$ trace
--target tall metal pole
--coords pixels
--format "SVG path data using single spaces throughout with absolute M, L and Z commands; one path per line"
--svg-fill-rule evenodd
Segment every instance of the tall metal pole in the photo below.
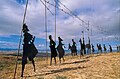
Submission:
M 84 28 L 83 28 L 82 35 L 83 39 L 84 37 Z M 84 27 L 83 21 L 82 23 L 82 28 L 83 26 Z
M 92 24 L 91 26 L 91 37 L 92 35 Z
M 90 45 L 90 32 L 89 21 L 88 22 L 88 42 Z
M 46 4 L 46 0 L 45 1 L 45 26 L 46 38 L 46 51 L 47 61 L 48 63 L 48 57 L 47 44 L 47 9 Z
M 55 43 L 56 41 L 56 11 L 57 13 L 56 6 L 57 8 L 56 0 L 54 0 L 55 2 Z
M 89 26 L 89 20 L 88 23 L 88 38 L 90 38 L 89 29 L 90 31 Z

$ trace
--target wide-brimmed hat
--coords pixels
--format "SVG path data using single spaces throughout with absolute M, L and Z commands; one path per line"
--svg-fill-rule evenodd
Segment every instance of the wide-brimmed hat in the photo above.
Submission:
M 59 36 L 58 39 L 58 40 L 63 41 Z
M 23 32 L 28 31 L 29 31 L 28 26 L 25 24 L 23 24 L 22 32 L 23 30 Z

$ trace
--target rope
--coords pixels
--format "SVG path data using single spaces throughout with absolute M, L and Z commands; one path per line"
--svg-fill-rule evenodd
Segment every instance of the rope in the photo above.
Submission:
M 66 8 L 67 10 L 71 12 L 69 13 L 58 7 L 46 0 L 43 0 L 46 1 L 48 4 L 50 4 L 51 6 L 55 7 L 63 12 L 73 17 L 73 18 L 75 18 L 81 21 L 82 23 L 84 23 L 85 25 L 89 25 L 89 26 L 95 26 L 87 23 L 88 23 L 83 20 L 80 17 L 74 14 L 74 12 L 71 11 L 68 7 L 66 7 L 66 5 L 63 4 L 62 2 L 58 1 L 60 4 L 58 4 L 60 6 L 62 5 L 63 7 Z M 107 32 L 107 31 L 103 30 L 103 28 L 100 27 L 98 27 L 98 29 L 96 30 L 109 34 L 109 32 Z M 88 27 L 84 26 L 84 28 L 86 28 L 86 30 L 88 31 L 88 30 L 92 30 L 93 31 L 92 28 L 90 28 L 88 29 Z M 79 24 L 81 26 L 81 24 Z M 60 5 L 60 4 L 62 4 Z M 55 1 L 55 0 L 54 0 Z M 96 27 L 97 27 L 97 26 Z M 92 33 L 91 34 L 92 34 Z
M 18 51 L 16 59 L 15 69 L 14 74 L 14 78 L 12 79 L 15 79 L 17 67 L 18 61 L 17 63 L 19 54 L 20 51 L 20 47 L 22 38 L 22 28 L 21 26 L 20 38 L 18 47 Z M 27 9 L 28 4 L 28 0 L 27 0 L 25 9 L 24 14 L 22 25 L 22 27 L 25 22 Z
M 81 21 L 79 17 L 70 12 L 69 14 L 68 12 L 65 11 L 62 9 L 54 5 L 54 4 L 51 3 L 49 1 L 46 1 L 50 5 L 60 10 L 63 12 L 74 18 L 76 18 Z M 84 26 L 84 28 L 86 28 L 86 31 L 89 28 Z M 86 23 L 83 20 L 82 23 Z M 81 24 L 78 25 L 83 26 Z M 45 1 L 45 0 L 44 0 Z M 60 5 L 59 5 L 60 6 Z M 79 19 L 78 19 L 79 18 Z
M 85 23 L 85 24 L 89 24 L 83 20 L 76 15 L 67 7 L 65 6 L 67 5 L 65 5 L 61 2 L 58 0 L 58 2 L 62 5 L 68 10 L 70 11 L 70 13 L 81 21 Z
M 69 15 L 74 18 L 73 15 L 72 15 L 69 13 L 60 8 L 59 8 L 53 4 L 48 1 L 46 1 L 48 4 L 54 7 L 55 7 L 65 13 Z M 46 0 L 44 0 L 44 1 L 45 1 Z
M 62 2 L 58 1 L 59 3 L 69 11 L 70 11 L 70 13 L 78 19 L 85 23 L 85 24 L 89 26 L 94 26 L 92 25 L 91 25 L 80 18 L 76 15 L 67 7 L 66 8 L 66 4 L 65 6 Z M 105 32 L 108 33 L 110 32 L 105 31 L 100 29 L 100 30 Z M 87 30 L 88 30 L 88 29 L 87 28 Z M 89 30 L 90 30 L 90 29 L 89 28 Z M 92 30 L 92 29 L 91 28 L 91 30 Z M 92 33 L 91 32 L 91 34 L 92 34 Z
M 44 4 L 47 4 L 42 2 L 44 1 L 41 0 L 40 1 L 47 9 L 52 15 L 54 15 L 50 9 Z M 44 0 L 45 2 L 47 1 L 45 0 Z

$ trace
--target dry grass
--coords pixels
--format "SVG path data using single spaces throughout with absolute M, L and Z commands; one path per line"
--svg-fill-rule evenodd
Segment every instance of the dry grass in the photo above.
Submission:
M 47 62 L 45 58 L 37 58 L 35 59 L 36 67 L 36 72 L 33 72 L 33 67 L 31 63 L 29 62 L 26 66 L 24 74 L 24 78 L 31 79 L 120 79 L 120 53 L 107 53 L 109 54 L 93 55 L 88 55 L 80 58 L 80 56 L 70 57 L 72 56 L 66 56 L 65 59 L 66 61 L 64 63 L 60 64 L 58 58 L 57 59 L 57 65 L 52 64 L 52 66 L 49 66 L 49 62 L 50 60 L 49 58 Z M 13 77 L 14 70 L 15 64 L 15 58 L 16 57 L 12 56 L 1 55 L 0 58 L 0 79 L 3 78 L 8 79 L 12 79 Z M 17 70 L 16 79 L 21 79 L 20 75 L 21 71 L 21 56 L 19 59 L 19 62 Z M 54 60 L 53 61 L 54 63 Z

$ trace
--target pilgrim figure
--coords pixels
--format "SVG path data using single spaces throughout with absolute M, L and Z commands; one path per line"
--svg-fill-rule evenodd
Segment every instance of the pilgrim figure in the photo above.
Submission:
M 34 43 L 35 37 L 32 37 L 34 36 L 27 32 L 29 31 L 29 30 L 27 25 L 25 24 L 24 23 L 23 28 L 22 30 L 24 34 L 23 37 L 24 35 L 23 44 L 23 49 L 22 62 L 22 70 L 21 77 L 23 77 L 24 67 L 25 69 L 25 64 L 27 64 L 27 58 L 28 58 L 30 62 L 31 60 L 34 68 L 34 73 L 35 71 L 35 63 L 34 59 L 38 52 L 38 51 L 35 46 Z
M 51 35 L 49 35 L 50 44 L 49 48 L 50 47 L 51 52 L 51 56 L 50 65 L 52 65 L 52 58 L 54 58 L 55 64 L 56 66 L 56 60 L 57 52 L 55 46 L 56 44 L 53 40 Z

